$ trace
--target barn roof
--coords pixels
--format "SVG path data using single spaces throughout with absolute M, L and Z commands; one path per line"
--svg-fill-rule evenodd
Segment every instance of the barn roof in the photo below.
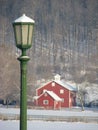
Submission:
M 40 96 L 34 96 L 35 101 L 36 100 L 42 96 L 42 95 L 46 93 L 52 97 L 55 101 L 61 101 L 63 100 L 52 91 L 45 90 Z
M 46 93 L 48 93 L 54 100 L 58 101 L 62 101 L 63 100 L 52 91 L 46 91 Z
M 44 87 L 46 85 L 52 82 L 54 82 L 67 89 L 71 91 L 77 91 L 77 90 L 76 86 L 72 85 L 71 84 L 66 82 L 62 80 L 51 80 L 53 81 L 48 81 L 50 82 L 46 83 L 42 86 L 36 89 L 37 90 Z
M 71 91 L 77 91 L 77 88 L 74 86 L 64 81 L 58 80 L 60 81 L 55 80 L 53 81 L 65 88 Z

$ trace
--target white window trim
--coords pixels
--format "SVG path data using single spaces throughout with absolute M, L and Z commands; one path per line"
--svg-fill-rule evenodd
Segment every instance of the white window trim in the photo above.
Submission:
M 43 104 L 46 105 L 50 104 L 49 103 L 49 100 L 43 100 Z
M 55 82 L 52 82 L 52 87 L 55 87 Z
M 60 94 L 64 94 L 64 90 L 62 89 L 60 89 Z

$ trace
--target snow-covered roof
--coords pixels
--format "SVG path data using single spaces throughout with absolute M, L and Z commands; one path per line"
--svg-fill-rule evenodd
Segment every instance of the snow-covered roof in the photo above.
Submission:
M 58 80 L 59 81 L 55 80 L 53 81 L 65 88 L 71 91 L 77 91 L 77 88 L 74 86 L 64 81 Z
M 66 82 L 63 80 L 54 80 L 50 81 L 47 83 L 45 83 L 40 87 L 35 90 L 39 90 L 39 89 L 44 87 L 46 85 L 52 82 L 54 82 L 67 89 L 71 91 L 77 91 L 76 85 L 75 87 L 73 84 Z
M 34 96 L 33 99 L 37 100 L 39 96 Z
M 42 95 L 46 93 L 50 95 L 54 100 L 58 101 L 62 101 L 63 100 L 52 91 L 45 90 L 40 96 L 34 96 L 35 101 L 36 100 L 42 96 Z
M 18 23 L 23 22 L 23 23 L 27 22 L 31 23 L 35 23 L 36 22 L 32 19 L 28 17 L 24 14 L 23 15 L 14 21 L 14 23 Z
M 48 93 L 54 100 L 58 101 L 62 101 L 63 100 L 52 91 L 46 91 L 46 93 Z

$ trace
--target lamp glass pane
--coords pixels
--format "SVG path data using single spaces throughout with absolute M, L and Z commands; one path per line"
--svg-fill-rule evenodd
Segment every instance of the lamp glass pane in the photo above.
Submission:
M 16 37 L 16 43 L 17 45 L 21 44 L 21 25 L 15 25 L 15 29 Z
M 27 45 L 28 33 L 28 25 L 22 25 L 22 43 L 23 45 Z
M 29 33 L 28 40 L 28 44 L 30 44 L 31 46 L 32 42 L 32 35 L 33 29 L 33 25 L 29 25 Z

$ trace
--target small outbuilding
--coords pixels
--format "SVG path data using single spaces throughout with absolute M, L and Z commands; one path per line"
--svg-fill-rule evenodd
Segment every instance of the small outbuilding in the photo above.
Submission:
M 56 95 L 53 91 L 49 91 L 45 90 L 44 91 L 40 96 L 36 97 L 36 104 L 37 106 L 41 106 L 47 109 L 60 109 L 61 107 L 61 105 L 62 99 Z

